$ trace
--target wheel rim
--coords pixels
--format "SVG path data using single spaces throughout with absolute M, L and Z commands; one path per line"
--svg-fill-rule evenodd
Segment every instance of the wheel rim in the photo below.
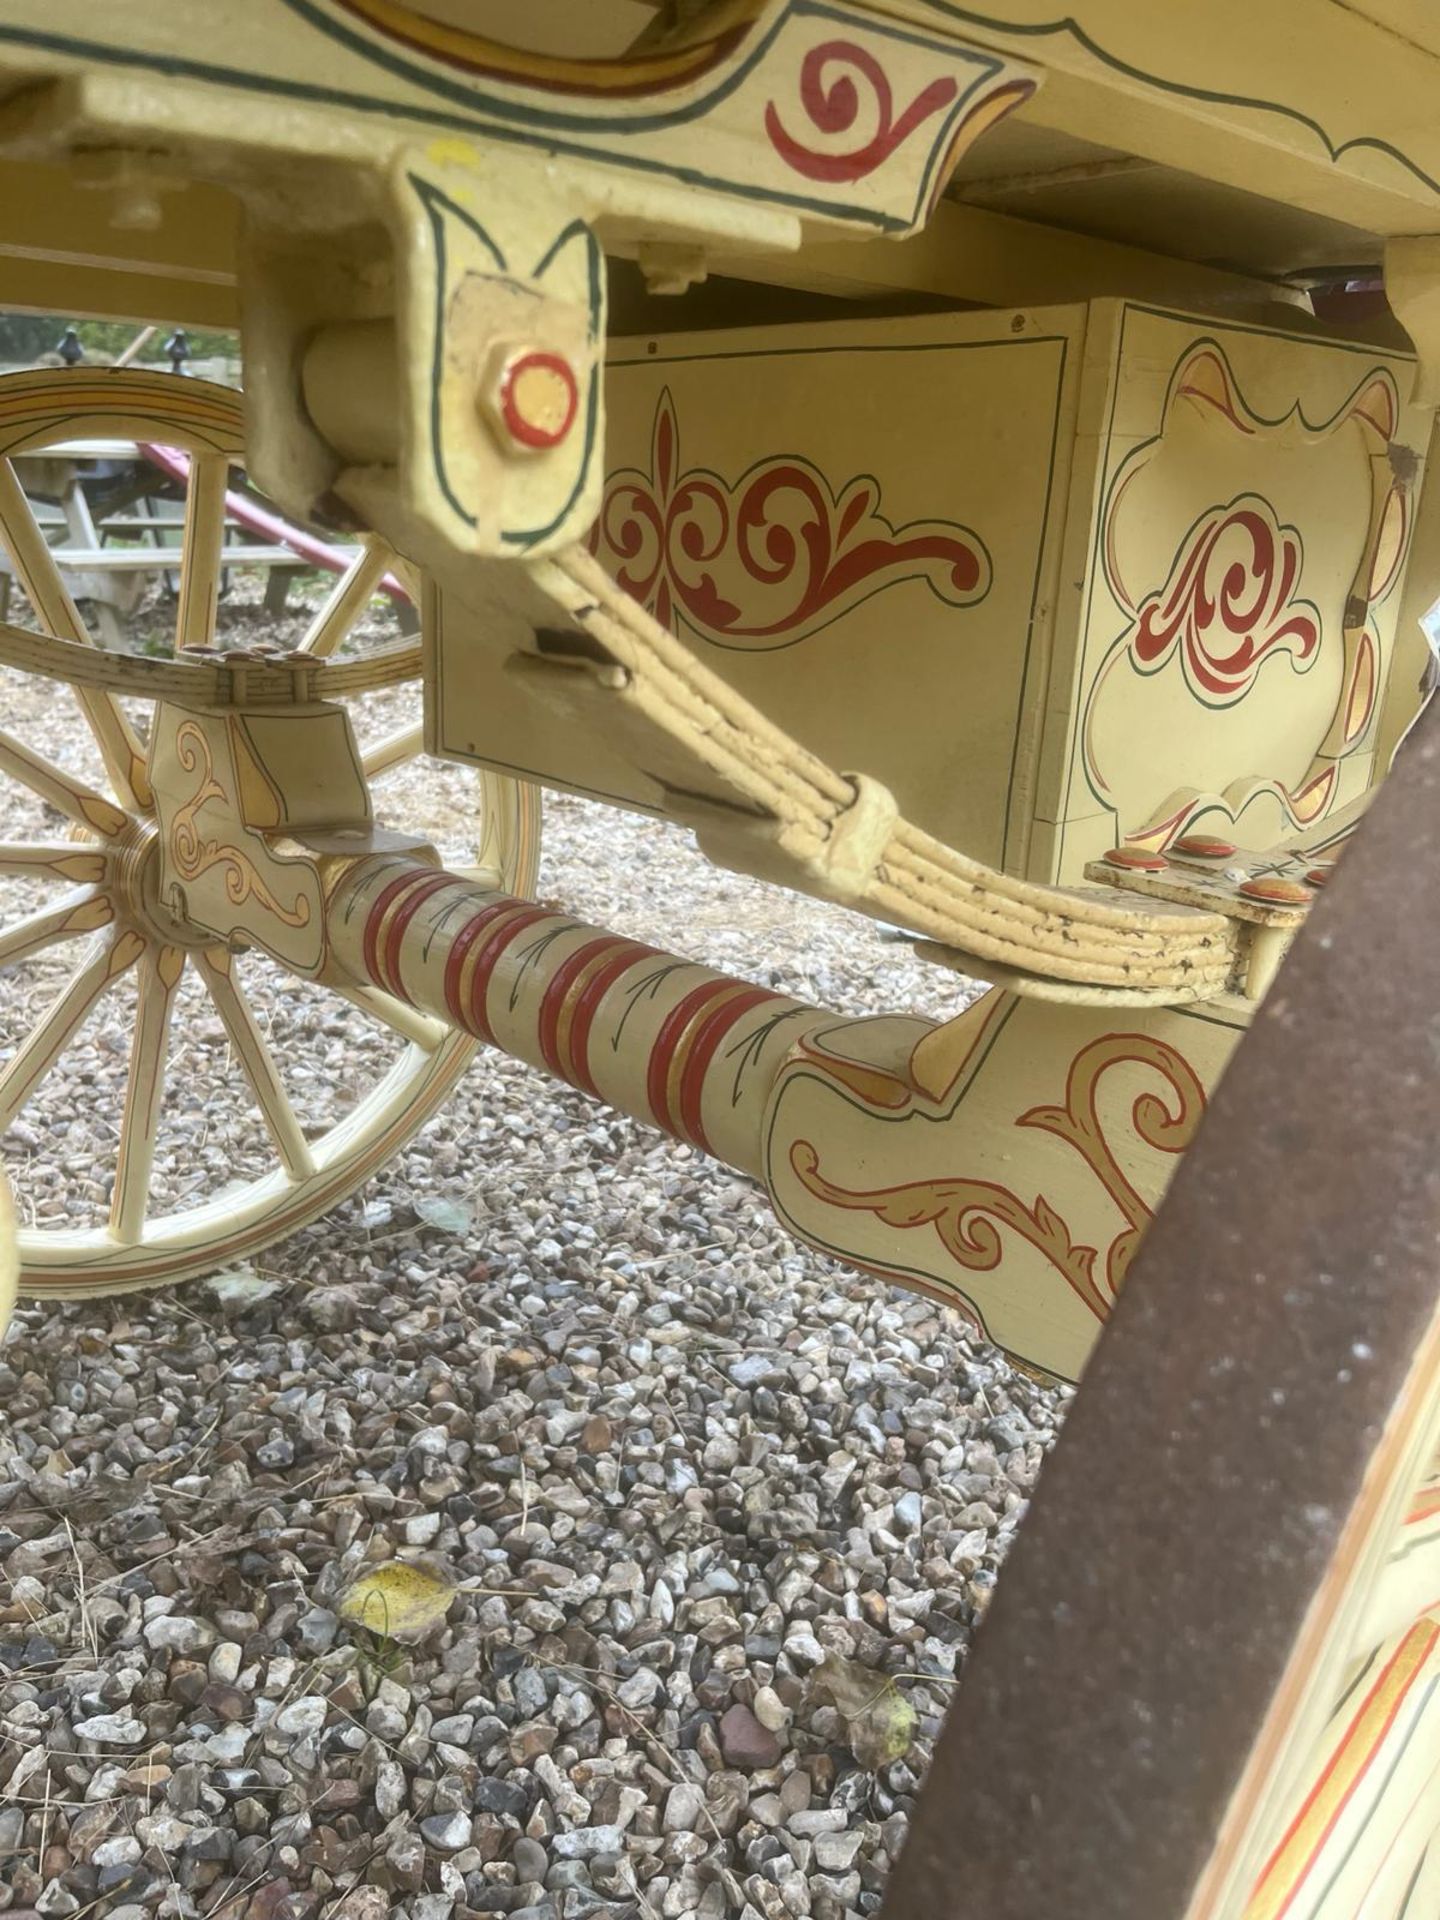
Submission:
M 297 1099 L 284 1054 L 255 1008 L 255 957 L 238 957 L 169 920 L 157 901 L 158 832 L 146 763 L 146 719 L 132 699 L 92 692 L 76 699 L 76 748 L 60 757 L 0 730 L 0 771 L 12 811 L 45 812 L 43 829 L 7 833 L 0 847 L 0 969 L 8 972 L 13 1049 L 0 1072 L 0 1137 L 6 1138 L 20 1208 L 21 1290 L 63 1297 L 171 1282 L 236 1261 L 314 1218 L 353 1192 L 431 1116 L 464 1068 L 475 1042 L 368 988 L 347 995 L 285 983 L 288 997 L 305 994 L 304 1035 L 342 1028 L 367 1036 L 367 1057 L 387 1058 L 347 1109 L 327 1119 Z M 229 476 L 242 457 L 240 395 L 207 383 L 128 371 L 0 378 L 0 541 L 39 629 L 61 639 L 94 644 L 27 495 L 18 456 L 97 437 L 176 447 L 189 457 L 173 643 L 179 651 L 216 645 Z M 45 1091 L 63 1084 L 62 1065 L 117 995 L 133 1006 L 108 1201 L 99 1169 L 85 1225 L 27 1218 L 27 1171 L 64 1156 Z M 251 1152 L 239 1179 L 198 1194 L 166 1155 L 168 1190 L 151 1196 L 181 1052 L 188 1070 L 224 1071 L 247 1104 L 270 1164 Z M 526 783 L 480 774 L 477 860 L 513 892 L 533 891 L 538 857 L 538 793 Z M 370 537 L 316 610 L 298 644 L 321 658 L 342 650 L 387 572 L 405 570 L 383 543 Z M 424 754 L 419 723 L 408 713 L 360 744 L 367 778 L 396 788 Z M 38 1019 L 21 1035 L 14 1015 L 25 998 L 37 1000 Z

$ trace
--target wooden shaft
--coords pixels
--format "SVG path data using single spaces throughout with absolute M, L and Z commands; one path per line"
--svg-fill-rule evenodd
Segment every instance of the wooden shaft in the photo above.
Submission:
M 327 917 L 331 955 L 346 974 L 456 1026 L 749 1173 L 763 1173 L 763 1121 L 776 1075 L 799 1039 L 836 1016 L 756 986 L 406 858 L 374 856 L 350 866 L 330 895 Z

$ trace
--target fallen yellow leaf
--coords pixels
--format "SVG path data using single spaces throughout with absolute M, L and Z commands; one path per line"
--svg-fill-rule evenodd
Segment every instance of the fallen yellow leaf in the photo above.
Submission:
M 337 1607 L 340 1617 L 375 1634 L 399 1641 L 419 1641 L 444 1621 L 457 1589 L 422 1566 L 392 1560 L 363 1572 L 344 1592 Z
M 812 1697 L 831 1701 L 847 1722 L 847 1740 L 858 1762 L 869 1770 L 877 1770 L 904 1757 L 911 1745 L 916 1727 L 916 1714 L 891 1677 L 831 1652 L 809 1678 Z

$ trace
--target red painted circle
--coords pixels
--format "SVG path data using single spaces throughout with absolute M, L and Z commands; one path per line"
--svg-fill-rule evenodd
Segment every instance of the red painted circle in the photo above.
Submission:
M 1305 879 L 1311 887 L 1320 888 L 1327 884 L 1333 873 L 1333 865 L 1320 865 L 1307 870 Z
M 1242 896 L 1268 904 L 1295 906 L 1308 904 L 1311 898 L 1309 887 L 1275 876 L 1262 876 L 1243 881 L 1237 889 Z
M 1169 864 L 1163 856 L 1136 848 L 1118 847 L 1107 851 L 1103 857 L 1104 863 L 1118 868 L 1146 872 L 1163 872 Z
M 1236 852 L 1235 844 L 1222 839 L 1201 834 L 1184 835 L 1174 842 L 1171 851 L 1178 855 L 1195 858 L 1216 859 L 1228 858 Z
M 570 432 L 578 407 L 578 387 L 575 375 L 568 362 L 559 354 L 538 350 L 530 350 L 517 355 L 506 364 L 500 384 L 501 413 L 506 429 L 514 440 L 528 448 L 543 450 L 559 445 Z M 563 403 L 558 423 L 526 412 L 520 391 L 522 382 L 537 375 L 558 383 Z

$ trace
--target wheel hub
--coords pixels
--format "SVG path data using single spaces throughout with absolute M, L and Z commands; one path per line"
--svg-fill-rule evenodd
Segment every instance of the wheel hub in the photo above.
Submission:
M 167 898 L 161 894 L 161 834 L 155 822 L 143 816 L 132 816 L 126 829 L 111 844 L 115 901 L 118 914 L 149 942 L 193 950 L 215 945 L 215 937 L 186 920 L 183 890 L 173 883 Z

